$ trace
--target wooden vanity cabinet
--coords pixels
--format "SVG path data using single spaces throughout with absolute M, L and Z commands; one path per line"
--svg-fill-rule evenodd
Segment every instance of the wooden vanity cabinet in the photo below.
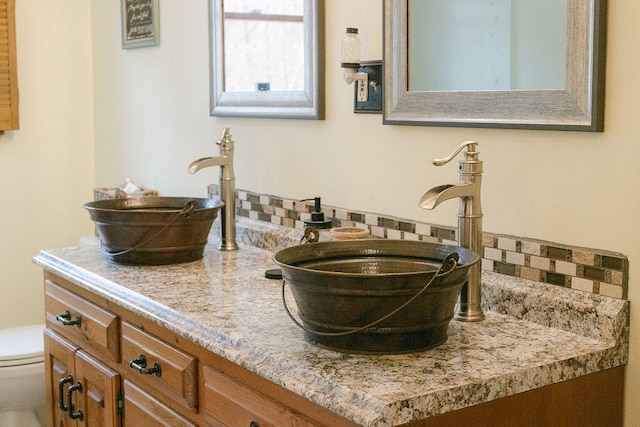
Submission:
M 45 271 L 45 302 L 47 325 L 45 332 L 45 352 L 49 427 L 114 426 L 234 426 L 260 427 L 275 426 L 333 426 L 348 427 L 356 424 L 171 332 L 159 324 L 139 316 L 51 273 Z M 463 425 L 525 427 L 532 425 L 560 425 L 565 426 L 602 425 L 621 426 L 625 366 L 621 366 L 522 393 L 413 422 L 406 426 L 454 426 Z M 81 411 L 86 425 L 69 415 Z M 83 390 L 75 389 L 69 394 L 69 388 L 80 384 Z M 70 401 L 74 407 L 69 411 Z
M 82 291 L 64 279 L 45 273 L 45 308 L 46 312 L 45 347 L 45 366 L 47 406 L 47 424 L 51 427 L 102 426 L 106 427 L 168 425 L 196 425 L 172 410 L 166 401 L 188 405 L 193 412 L 197 412 L 197 392 L 195 388 L 197 381 L 196 359 L 187 357 L 176 350 L 122 320 L 122 316 L 105 307 L 106 303 Z M 140 356 L 148 356 L 150 364 L 160 363 L 164 365 L 164 376 L 156 376 L 154 372 L 146 373 L 144 366 L 130 366 L 132 360 L 140 362 Z M 188 365 L 190 381 L 183 381 L 179 371 Z M 181 390 L 183 386 L 189 391 L 184 402 L 173 389 Z
M 563 381 L 528 391 L 407 424 L 406 427 L 476 426 L 483 427 L 519 427 L 542 426 L 575 427 L 623 427 L 623 417 L 624 366 L 619 366 L 569 380 Z
M 119 426 L 129 427 L 150 426 L 238 426 L 257 427 L 280 426 L 356 426 L 352 422 L 238 366 L 169 331 L 156 323 L 143 318 L 103 299 L 49 272 L 45 272 L 45 306 L 46 314 L 45 347 L 48 420 L 48 427 Z M 74 408 L 69 412 L 69 387 L 82 383 L 70 393 Z M 81 410 L 84 421 L 72 418 Z
M 120 426 L 119 408 L 120 388 L 120 374 L 105 364 L 109 362 L 113 365 L 120 360 L 119 332 L 119 321 L 118 316 L 67 290 L 53 281 L 45 280 L 45 304 L 47 327 L 44 338 L 45 348 L 45 369 L 47 382 L 48 424 L 58 426 L 95 425 L 100 426 Z

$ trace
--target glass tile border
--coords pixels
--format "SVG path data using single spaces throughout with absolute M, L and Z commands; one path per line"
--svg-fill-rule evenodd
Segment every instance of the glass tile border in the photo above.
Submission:
M 484 231 L 483 239 L 482 269 L 529 280 L 617 298 L 627 299 L 628 295 L 629 265 L 627 257 L 622 254 L 604 250 L 579 247 L 533 239 L 492 233 Z M 386 215 L 322 205 L 325 218 L 332 221 L 334 227 L 356 227 L 368 230 L 372 236 L 382 238 L 414 240 L 449 244 L 457 244 L 456 228 L 398 218 Z M 236 215 L 273 224 L 303 230 L 305 221 L 311 220 L 311 213 L 314 209 L 313 201 L 302 201 L 237 189 L 236 194 Z M 212 183 L 208 188 L 209 197 L 218 196 L 218 186 Z

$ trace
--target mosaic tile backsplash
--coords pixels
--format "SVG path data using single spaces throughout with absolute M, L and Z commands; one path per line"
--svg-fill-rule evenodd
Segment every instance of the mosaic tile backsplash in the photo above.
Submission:
M 482 269 L 535 281 L 618 298 L 627 298 L 628 284 L 628 258 L 622 254 L 603 250 L 583 248 L 531 239 L 483 232 Z M 457 243 L 456 228 L 436 225 L 377 214 L 323 205 L 322 209 L 326 219 L 331 220 L 334 227 L 356 227 L 368 230 L 372 236 L 382 238 L 416 240 L 453 244 Z M 301 201 L 242 190 L 236 190 L 236 215 L 302 230 L 306 220 L 310 220 L 314 206 L 313 201 Z M 218 186 L 211 184 L 208 189 L 210 198 L 218 194 Z

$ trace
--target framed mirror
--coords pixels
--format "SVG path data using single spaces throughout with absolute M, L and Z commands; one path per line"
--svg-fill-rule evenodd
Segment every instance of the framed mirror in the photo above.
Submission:
M 210 115 L 215 116 L 306 119 L 319 120 L 324 118 L 323 69 L 323 0 L 209 0 L 210 60 Z
M 565 20 L 552 25 L 548 19 L 550 12 L 542 1 L 518 0 L 490 1 L 462 0 L 384 0 L 384 54 L 385 78 L 383 124 L 564 130 L 583 131 L 603 131 L 606 33 L 606 0 L 552 0 L 563 5 L 560 14 Z M 538 78 L 522 83 L 526 74 L 540 76 L 544 73 L 535 69 L 534 63 L 545 64 L 540 70 L 551 69 L 550 78 Z M 539 27 L 544 34 L 525 37 L 525 29 L 518 25 L 539 22 L 528 27 Z M 457 50 L 455 42 L 463 34 L 458 46 L 477 42 L 488 50 L 478 54 L 479 48 L 466 46 L 467 52 Z M 483 3 L 497 9 L 470 12 L 470 7 L 478 7 Z M 487 73 L 484 83 L 469 83 L 469 77 L 478 81 Z M 434 52 L 438 55 L 459 53 L 451 57 L 431 56 Z M 519 10 L 518 7 L 538 7 L 538 10 Z M 554 40 L 544 39 L 552 33 L 558 34 Z M 559 55 L 549 51 L 559 46 Z M 495 54 L 501 48 L 506 49 L 505 53 Z M 544 43 L 530 44 L 543 38 Z M 411 13 L 422 14 L 418 19 Z M 539 21 L 532 20 L 535 13 Z

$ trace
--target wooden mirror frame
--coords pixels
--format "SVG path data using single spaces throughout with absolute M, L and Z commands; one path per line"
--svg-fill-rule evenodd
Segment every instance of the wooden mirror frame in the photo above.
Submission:
M 562 130 L 599 132 L 604 130 L 604 93 L 606 42 L 606 0 L 568 0 L 566 83 L 564 90 L 465 91 L 408 91 L 408 0 L 384 0 L 384 72 L 385 78 L 383 123 L 390 125 L 413 125 Z
M 224 85 L 224 27 L 223 0 L 209 0 L 210 83 L 210 116 L 305 119 L 320 120 L 324 118 L 324 92 L 320 90 L 324 85 L 323 41 L 324 13 L 322 0 L 304 0 L 304 17 L 305 62 L 304 91 L 233 92 L 226 92 Z

